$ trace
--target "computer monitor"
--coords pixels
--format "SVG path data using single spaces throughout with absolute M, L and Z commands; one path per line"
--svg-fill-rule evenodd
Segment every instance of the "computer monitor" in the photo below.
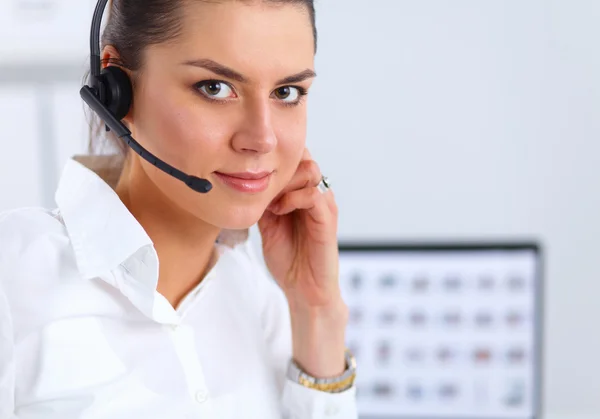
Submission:
M 437 244 L 372 244 L 340 243 L 340 279 L 343 295 L 350 312 L 346 339 L 358 362 L 357 386 L 360 418 L 445 419 L 539 419 L 541 399 L 542 257 L 539 245 L 535 243 Z

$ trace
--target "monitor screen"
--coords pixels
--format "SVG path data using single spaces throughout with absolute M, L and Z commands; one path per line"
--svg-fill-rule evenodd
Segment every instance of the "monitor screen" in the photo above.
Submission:
M 538 415 L 540 379 L 541 297 L 541 256 L 536 244 L 510 245 L 372 245 L 340 244 L 340 278 L 343 295 L 350 312 L 347 334 L 348 347 L 354 352 L 358 365 L 357 381 L 360 418 L 425 418 L 534 419 Z

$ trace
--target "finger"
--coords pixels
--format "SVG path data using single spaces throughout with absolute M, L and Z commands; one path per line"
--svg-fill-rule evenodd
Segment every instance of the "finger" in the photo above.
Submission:
M 334 193 L 332 189 L 327 189 L 329 190 L 325 193 L 323 195 L 329 209 L 333 215 L 337 218 L 339 214 L 338 208 Z
M 312 160 L 311 154 L 310 153 L 308 149 L 309 148 L 305 148 L 303 154 L 302 160 Z
M 321 171 L 319 165 L 313 160 L 302 160 L 300 163 L 294 175 L 284 190 L 285 191 L 291 191 L 317 185 L 320 181 L 322 177 Z
M 290 192 L 284 195 L 272 209 L 272 212 L 278 215 L 285 215 L 300 209 L 309 210 L 315 220 L 325 222 L 331 217 L 331 211 L 324 195 L 315 187 L 311 187 Z
M 295 173 L 290 181 L 278 195 L 274 198 L 272 202 L 275 203 L 285 194 L 292 191 L 316 186 L 321 181 L 322 175 L 318 164 L 312 160 L 302 160 Z

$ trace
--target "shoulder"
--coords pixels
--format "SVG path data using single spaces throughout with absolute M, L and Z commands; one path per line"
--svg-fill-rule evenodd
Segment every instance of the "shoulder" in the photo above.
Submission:
M 22 233 L 34 232 L 38 232 L 42 229 L 55 229 L 63 224 L 58 209 L 51 209 L 39 207 L 26 207 L 0 212 L 0 233 L 7 233 L 11 231 L 18 231 Z
M 67 234 L 58 210 L 54 210 L 43 208 L 32 207 L 30 208 L 21 208 L 0 213 L 0 248 L 4 251 L 34 242 L 49 235 L 62 234 Z
M 57 210 L 53 210 L 41 208 L 22 208 L 0 213 L 0 277 L 11 266 L 27 263 L 41 264 L 42 256 L 54 254 L 55 247 L 65 244 L 67 236 L 65 227 Z

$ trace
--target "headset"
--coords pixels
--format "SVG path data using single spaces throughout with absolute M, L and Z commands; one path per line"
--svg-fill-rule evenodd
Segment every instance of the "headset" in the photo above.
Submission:
M 200 193 L 207 193 L 212 189 L 212 185 L 208 180 L 187 174 L 166 163 L 148 151 L 131 136 L 131 132 L 121 121 L 128 113 L 131 107 L 133 99 L 133 91 L 131 81 L 125 71 L 116 66 L 108 66 L 101 70 L 100 45 L 100 33 L 102 19 L 108 0 L 99 0 L 96 6 L 92 20 L 90 42 L 91 55 L 90 60 L 90 85 L 83 86 L 80 91 L 80 95 L 84 101 L 105 123 L 107 131 L 111 130 L 134 151 L 147 161 L 166 173 L 183 182 L 193 190 Z

